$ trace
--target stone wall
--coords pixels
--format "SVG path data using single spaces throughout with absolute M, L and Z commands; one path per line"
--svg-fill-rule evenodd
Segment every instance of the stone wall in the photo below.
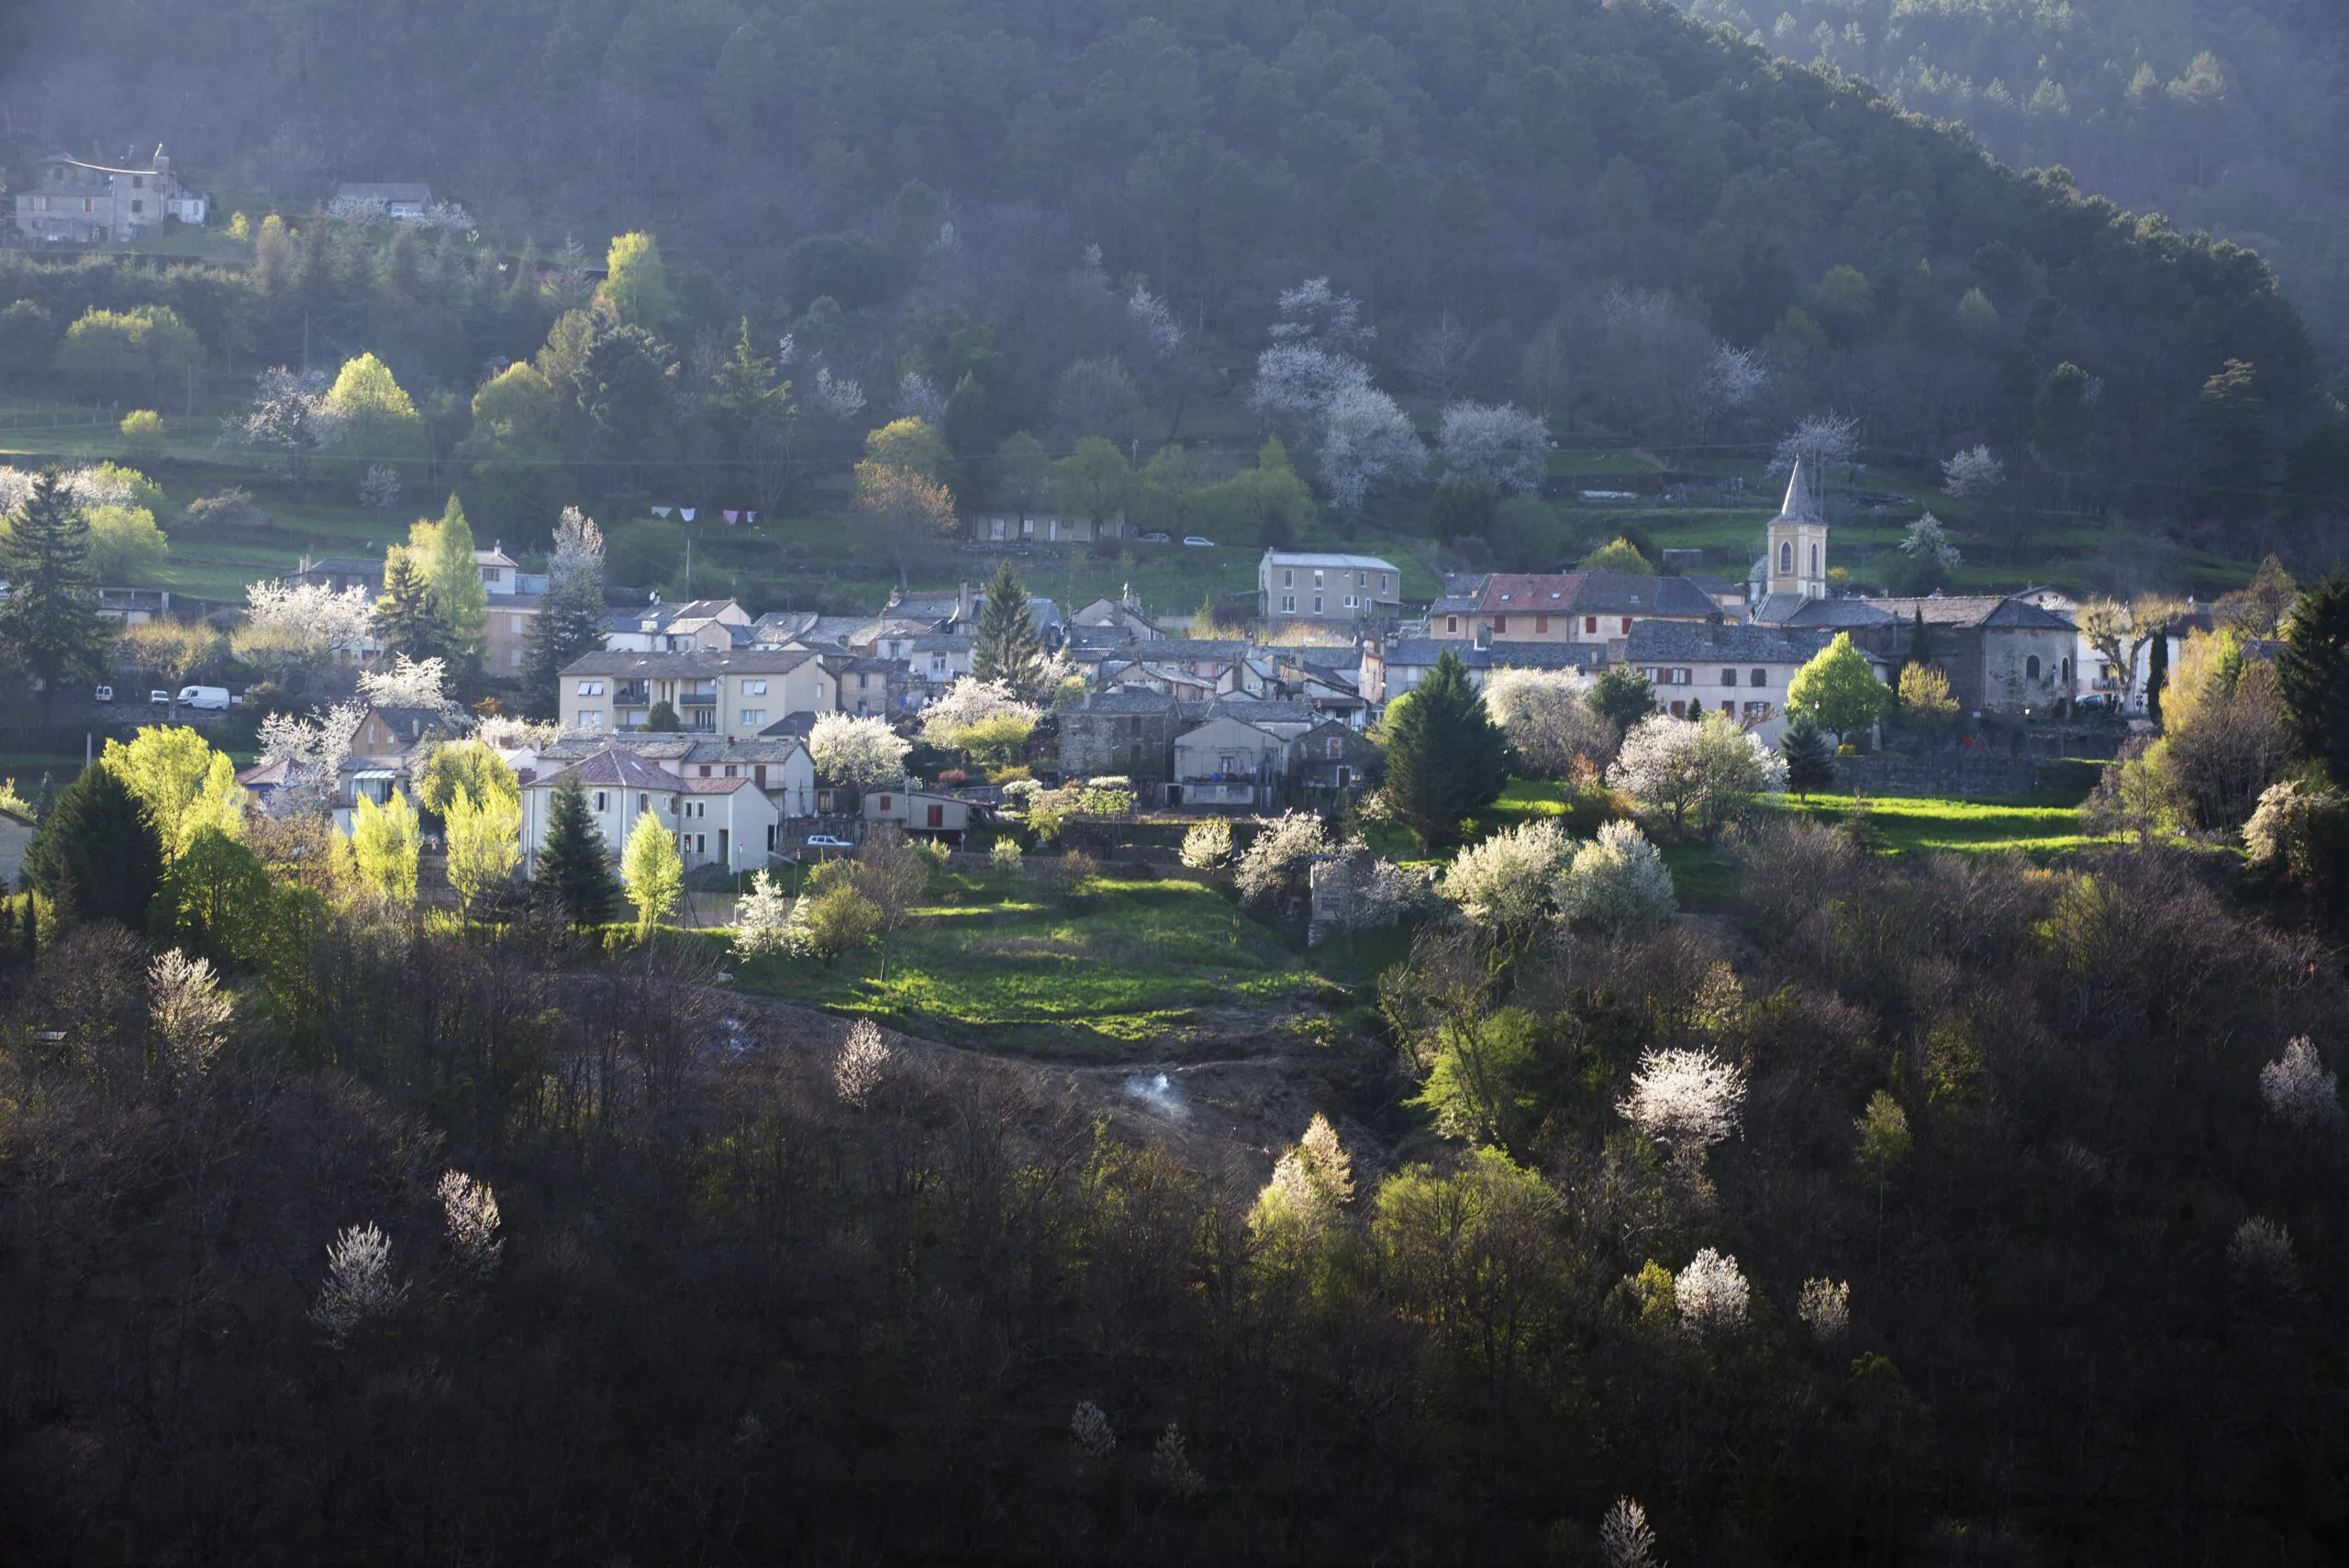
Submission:
M 1883 754 L 1839 758 L 1833 791 L 1892 796 L 1997 797 L 2040 794 L 2084 796 L 2096 779 L 2096 764 L 2076 760 L 1994 754 L 1981 751 L 1953 751 L 1935 755 Z

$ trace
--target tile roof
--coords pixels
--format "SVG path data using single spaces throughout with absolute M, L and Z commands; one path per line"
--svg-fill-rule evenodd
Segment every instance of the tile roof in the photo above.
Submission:
M 1663 620 L 1636 621 L 1627 640 L 1623 659 L 1629 664 L 1673 661 L 1737 663 L 1806 663 L 1832 639 L 1826 630 L 1808 632 L 1750 625 L 1708 625 Z

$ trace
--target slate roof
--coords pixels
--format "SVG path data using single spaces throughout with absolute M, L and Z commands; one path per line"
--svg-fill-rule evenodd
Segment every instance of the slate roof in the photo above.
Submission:
M 810 710 L 795 710 L 758 732 L 761 738 L 796 737 L 803 740 L 811 733 L 814 721 L 818 716 Z
M 584 785 L 675 793 L 683 781 L 627 750 L 611 746 L 556 773 L 533 779 L 526 787 L 533 789 L 552 788 L 573 777 Z
M 1267 567 L 1287 568 L 1366 570 L 1395 573 L 1399 580 L 1400 571 L 1391 562 L 1381 558 L 1347 553 L 1302 552 L 1267 550 L 1263 564 Z
M 718 651 L 694 650 L 662 652 L 606 651 L 586 652 L 562 670 L 562 676 L 602 676 L 631 679 L 726 676 L 734 674 L 774 675 L 788 673 L 817 656 L 807 651 L 751 648 Z
M 938 652 L 970 652 L 974 647 L 974 638 L 969 633 L 932 633 L 914 638 L 911 644 L 911 651 L 919 654 Z
M 1598 572 L 1541 574 L 1494 574 L 1486 583 L 1475 610 L 1481 614 L 1592 614 L 1705 617 L 1720 608 L 1703 590 L 1683 578 Z
M 1766 594 L 1755 606 L 1753 619 L 1758 623 L 1800 627 L 1854 629 L 1888 625 L 1892 617 L 1872 601 L 1856 599 L 1817 599 L 1792 593 Z
M 1136 686 L 1119 686 L 1089 693 L 1071 712 L 1077 715 L 1163 715 L 1177 705 L 1173 695 Z
M 1806 663 L 1832 639 L 1830 632 L 1807 632 L 1749 625 L 1709 625 L 1658 620 L 1636 621 L 1626 641 L 1624 662 L 1636 664 L 1657 662 Z
M 1809 600 L 1781 615 L 1757 615 L 1757 619 L 1775 619 L 1789 627 L 1845 628 L 1911 623 L 1920 610 L 1927 625 L 1961 628 L 1984 628 L 2071 630 L 2074 623 L 2058 615 L 2013 596 L 1983 595 L 1893 598 Z
M 1321 719 L 1321 713 L 1303 702 L 1223 695 L 1204 705 L 1208 717 L 1228 717 L 1262 728 L 1270 725 L 1294 725 L 1308 728 Z
M 1465 639 L 1412 639 L 1389 641 L 1380 653 L 1386 667 L 1432 667 L 1446 650 L 1452 652 L 1470 670 L 1500 668 L 1589 670 L 1603 667 L 1607 662 L 1606 649 L 1598 644 L 1557 642 L 1497 641 L 1486 648 Z

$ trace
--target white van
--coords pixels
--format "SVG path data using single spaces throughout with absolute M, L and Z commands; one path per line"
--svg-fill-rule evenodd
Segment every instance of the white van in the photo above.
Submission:
M 178 706 L 197 710 L 210 710 L 226 711 L 230 706 L 230 696 L 227 688 L 219 686 L 191 685 L 181 688 L 177 699 Z

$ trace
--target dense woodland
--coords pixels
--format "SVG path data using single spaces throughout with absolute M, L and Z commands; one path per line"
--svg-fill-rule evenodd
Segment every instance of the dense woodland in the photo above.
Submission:
M 2032 511 L 2093 506 L 2146 520 L 2190 519 L 2208 535 L 2337 508 L 2344 444 L 2310 339 L 2258 256 L 1994 164 L 1977 146 L 1655 5 L 1096 7 L 696 4 L 33 6 L 14 12 L 5 138 L 24 153 L 129 133 L 167 141 L 239 209 L 288 215 L 246 273 L 0 271 L 0 298 L 34 300 L 55 335 L 91 304 L 171 303 L 221 361 L 241 367 L 377 352 L 433 416 L 444 451 L 469 433 L 474 389 L 501 363 L 536 352 L 556 311 L 510 262 L 555 256 L 565 234 L 656 233 L 674 275 L 652 336 L 666 418 L 620 421 L 645 450 L 571 453 L 595 487 L 641 480 L 644 464 L 700 450 L 683 439 L 746 320 L 762 356 L 790 334 L 802 414 L 818 370 L 863 390 L 868 420 L 927 410 L 971 465 L 1026 430 L 1058 456 L 1092 433 L 1138 457 L 1190 408 L 1244 394 L 1281 292 L 1321 273 L 1363 305 L 1361 353 L 1378 382 L 1429 411 L 1462 395 L 1590 420 L 1673 450 L 1756 449 L 1809 413 L 1864 413 L 1865 450 L 1918 467 L 1980 443 L 2033 463 Z M 422 177 L 471 211 L 480 231 L 371 238 L 303 217 L 340 177 Z M 1766 373 L 1757 395 L 1725 400 L 1706 392 L 1724 345 Z M 854 457 L 855 431 L 795 452 L 806 468 Z M 2321 556 L 2332 531 L 2309 522 L 2299 554 Z

